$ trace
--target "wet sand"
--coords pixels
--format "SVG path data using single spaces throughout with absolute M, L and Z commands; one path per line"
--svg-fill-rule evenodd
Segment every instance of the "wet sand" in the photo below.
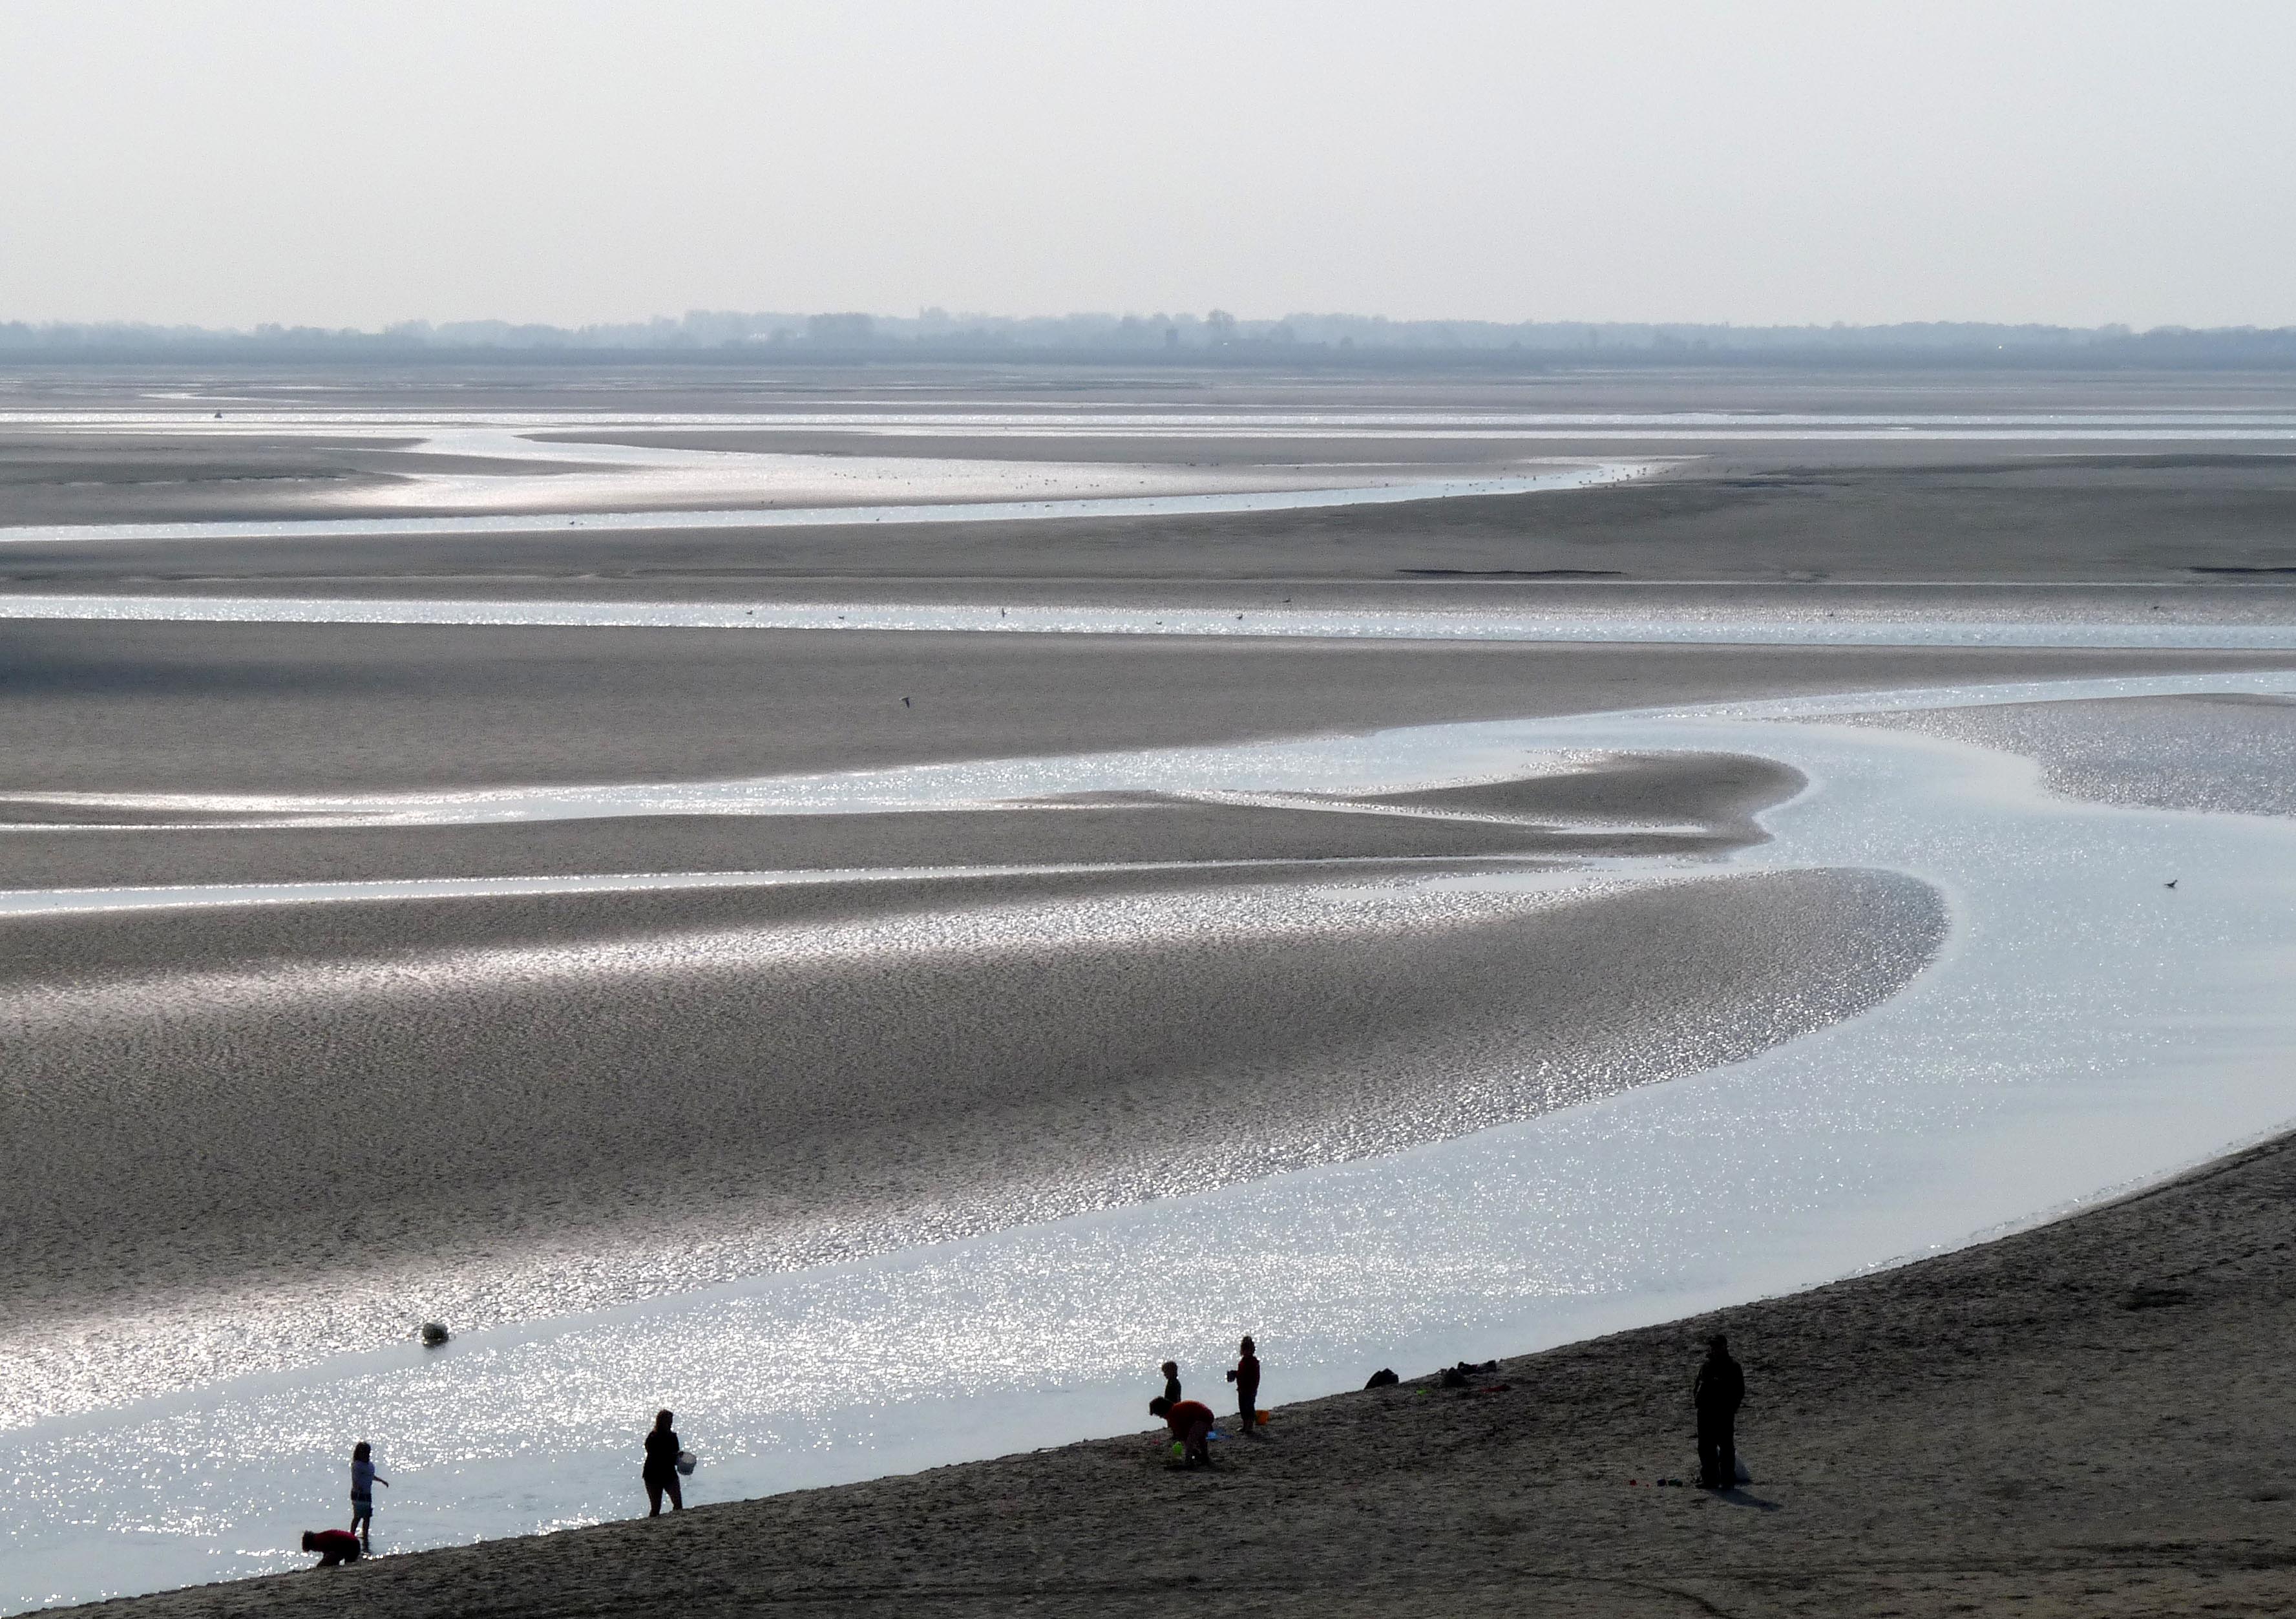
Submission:
M 2000 749 L 2040 761 L 2050 791 L 2090 801 L 2159 808 L 2285 816 L 2296 813 L 2296 701 L 2263 695 L 2215 694 L 1997 706 L 1853 717 L 1849 723 L 1909 729 Z
M 1760 839 L 1753 812 L 1792 795 L 1800 778 L 1768 761 L 1701 754 L 1693 757 L 1590 760 L 1582 771 L 1438 793 L 1423 801 L 1442 817 L 1384 813 L 1423 801 L 1411 795 L 1307 800 L 1321 808 L 1290 808 L 1279 803 L 1209 803 L 1152 793 L 1026 800 L 1001 809 L 822 815 L 647 815 L 533 822 L 409 826 L 278 826 L 274 818 L 96 802 L 0 800 L 0 890 L 623 873 L 763 872 L 1008 866 L 1429 861 L 1496 855 L 1561 860 L 1622 856 L 1710 856 Z
M 607 444 L 788 453 L 853 463 L 1008 462 L 1024 484 L 1062 460 L 1083 471 L 1138 467 L 1170 487 L 1431 476 L 1478 476 L 1558 459 L 1668 459 L 1658 478 L 1592 490 L 1193 518 L 1114 518 L 696 532 L 596 531 L 472 539 L 459 537 L 30 544 L 0 547 L 0 588 L 617 592 L 752 597 L 833 583 L 931 598 L 945 591 L 1202 587 L 1239 601 L 1267 586 L 1443 584 L 1493 592 L 1546 574 L 1638 580 L 2289 582 L 2296 446 L 2212 420 L 2296 410 L 2296 393 L 2281 376 L 1684 374 L 1560 374 L 1528 378 L 1283 378 L 1248 373 L 1003 373 L 930 366 L 911 374 L 568 370 L 528 374 L 259 373 L 217 378 L 219 423 L 201 399 L 161 399 L 133 374 L 96 372 L 29 379 L 11 400 L 17 407 L 132 411 L 135 424 L 102 436 L 24 423 L 0 424 L 0 521 L 9 525 L 334 514 L 423 507 L 418 474 L 498 479 L 566 469 L 548 450 Z M 409 448 L 427 418 L 488 410 L 531 418 L 537 461 L 494 461 Z M 2075 435 L 2168 414 L 2183 439 L 1990 439 L 1979 417 L 2022 417 L 2029 431 Z M 760 412 L 849 415 L 851 423 L 678 423 L 660 412 Z M 1575 415 L 1569 438 L 1489 427 L 1489 412 Z M 242 414 L 384 411 L 363 423 L 313 422 L 309 438 Z M 1304 411 L 1321 426 L 1235 426 L 1234 416 Z M 1929 422 L 1917 431 L 1859 423 L 1910 415 Z M 597 491 L 568 505 L 627 504 Z
M 1929 459 L 1897 465 L 1889 446 L 1817 464 L 1792 445 L 1680 466 L 1662 478 L 1587 489 L 1192 517 L 1113 517 L 711 530 L 589 530 L 486 538 L 422 536 L 12 543 L 0 548 L 0 588 L 87 591 L 125 579 L 139 589 L 308 590 L 324 581 L 389 581 L 388 594 L 463 594 L 495 588 L 636 588 L 668 595 L 767 597 L 792 584 L 832 579 L 860 597 L 894 587 L 927 598 L 935 584 L 993 581 L 1011 589 L 1058 579 L 1071 592 L 1098 584 L 1203 582 L 1233 593 L 1271 585 L 1333 582 L 1497 582 L 1552 572 L 1647 580 L 2064 582 L 2185 582 L 2226 577 L 2206 570 L 2296 568 L 2296 456 L 2262 452 L 2233 456 L 2028 456 L 1975 463 L 1940 445 Z
M 421 451 L 416 438 L 401 434 L 348 435 L 328 431 L 229 435 L 129 431 L 88 432 L 0 427 L 0 522 L 14 525 L 224 519 L 255 512 L 317 510 L 322 503 L 381 499 L 425 476 L 482 477 L 500 471 L 504 464 L 480 457 Z M 521 473 L 540 475 L 559 469 L 540 460 L 519 465 Z
M 1507 1361 L 1469 1393 L 1406 1385 L 1286 1406 L 1279 1351 L 1262 1346 L 1275 1419 L 1262 1439 L 1218 1445 L 1216 1472 L 1173 1472 L 1146 1434 L 628 1523 L 107 1604 L 100 1611 L 153 1619 L 336 1613 L 344 1605 L 516 1619 L 668 1605 L 690 1614 L 1134 1615 L 1168 1613 L 1370 1615 L 1940 1615 L 1972 1612 L 2128 1619 L 2296 1611 L 2296 1492 L 2285 1479 L 2286 1347 L 2296 1315 L 2284 1279 L 2285 1209 L 2296 1192 L 2296 1145 L 2284 1138 L 2147 1194 L 1988 1245 L 1788 1297 Z M 1750 1382 L 1738 1435 L 1756 1483 L 1722 1496 L 1650 1484 L 1692 1470 L 1687 1388 L 1705 1333 L 1729 1331 Z
M 0 844 L 0 882 L 12 890 L 196 883 L 351 882 L 431 877 L 549 876 L 596 873 L 766 872 L 1009 866 L 1426 861 L 1494 855 L 1566 859 L 1591 856 L 1710 853 L 1746 839 L 1707 834 L 1551 829 L 1487 821 L 1347 816 L 1318 811 L 1165 803 L 834 817 L 647 816 L 504 826 L 132 831 L 10 832 Z
M 2296 667 L 2296 654 L 2017 650 L 1222 641 L 1197 638 L 899 632 L 152 623 L 0 620 L 0 792 L 402 791 L 432 786 L 713 779 L 945 760 L 1195 744 L 1455 720 L 1533 716 L 1759 696 L 2088 676 Z

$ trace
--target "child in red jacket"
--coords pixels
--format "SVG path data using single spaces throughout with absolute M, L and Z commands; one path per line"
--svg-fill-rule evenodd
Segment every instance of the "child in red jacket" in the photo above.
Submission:
M 358 1536 L 346 1530 L 330 1529 L 317 1532 L 305 1532 L 301 1537 L 302 1549 L 308 1552 L 318 1552 L 323 1559 L 316 1567 L 325 1568 L 358 1561 L 362 1554 Z
M 1198 1401 L 1185 1400 L 1175 1402 L 1160 1396 L 1149 1403 L 1151 1414 L 1165 1419 L 1174 1438 L 1183 1444 L 1185 1465 L 1213 1465 L 1208 1442 L 1214 1421 L 1213 1411 Z

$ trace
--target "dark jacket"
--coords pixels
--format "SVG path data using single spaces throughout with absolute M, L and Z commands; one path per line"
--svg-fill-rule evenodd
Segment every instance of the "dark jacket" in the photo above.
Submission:
M 1726 1352 L 1710 1355 L 1693 1383 L 1693 1403 L 1702 1415 L 1734 1415 L 1744 1401 L 1744 1378 L 1738 1362 Z
M 647 1479 L 668 1479 L 674 1475 L 677 1459 L 682 1448 L 678 1436 L 673 1429 L 653 1429 L 644 1438 L 644 1461 L 642 1476 Z

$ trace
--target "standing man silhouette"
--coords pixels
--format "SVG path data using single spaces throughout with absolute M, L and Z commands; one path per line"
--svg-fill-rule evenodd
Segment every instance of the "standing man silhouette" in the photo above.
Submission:
M 1726 1336 L 1717 1333 L 1708 1340 L 1708 1355 L 1693 1383 L 1701 1487 L 1720 1491 L 1735 1487 L 1737 1480 L 1734 1419 L 1744 1399 L 1744 1379 L 1740 1365 L 1728 1352 Z

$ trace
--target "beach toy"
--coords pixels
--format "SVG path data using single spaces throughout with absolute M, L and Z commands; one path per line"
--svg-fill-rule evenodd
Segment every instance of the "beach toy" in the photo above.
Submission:
M 444 1323 L 430 1321 L 422 1324 L 419 1329 L 419 1336 L 422 1343 L 427 1347 L 436 1347 L 447 1342 L 451 1335 Z
M 1175 1459 L 1185 1459 L 1185 1446 L 1183 1442 L 1176 1441 L 1171 1447 L 1171 1454 Z
M 698 1466 L 698 1456 L 692 1451 L 681 1450 L 676 1458 L 674 1465 L 677 1472 L 683 1475 L 691 1475 Z
M 1259 1409 L 1254 1414 L 1255 1424 L 1263 1426 L 1268 1424 L 1272 1414 L 1267 1409 Z

